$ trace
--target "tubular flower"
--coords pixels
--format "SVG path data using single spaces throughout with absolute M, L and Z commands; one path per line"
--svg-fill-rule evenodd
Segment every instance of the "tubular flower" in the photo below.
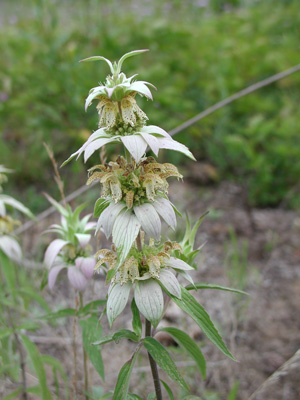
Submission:
M 144 316 L 148 320 L 155 326 L 156 326 L 161 318 L 164 306 L 163 291 L 176 297 L 181 299 L 181 287 L 174 272 L 193 282 L 187 271 L 193 270 L 193 268 L 179 258 L 172 256 L 176 250 L 180 252 L 180 247 L 177 243 L 168 241 L 158 248 L 144 245 L 143 252 L 139 252 L 135 246 L 131 250 L 127 258 L 122 265 L 118 268 L 113 278 L 108 292 L 107 311 L 108 320 L 111 326 L 116 317 L 124 310 L 132 287 L 134 291 L 134 296 L 138 309 Z M 115 268 L 117 260 L 117 256 L 113 251 L 107 250 L 103 250 L 97 253 L 100 258 L 97 263 L 95 269 L 99 269 L 103 264 L 108 264 L 110 270 Z
M 102 198 L 99 199 L 102 208 L 97 224 L 96 233 L 101 227 L 108 239 L 111 235 L 115 245 L 121 249 L 119 254 L 120 258 L 119 262 L 124 262 L 132 245 L 138 234 L 141 227 L 147 235 L 159 241 L 161 233 L 161 222 L 160 217 L 174 230 L 176 226 L 176 218 L 173 206 L 166 197 L 168 187 L 167 178 L 174 176 L 178 178 L 182 178 L 176 167 L 168 163 L 162 164 L 158 163 L 151 157 L 143 159 L 137 165 L 135 162 L 129 163 L 122 157 L 118 157 L 117 161 L 104 165 L 97 165 L 90 170 L 90 176 L 88 180 L 88 184 L 94 181 L 100 181 L 103 187 Z
M 45 266 L 49 269 L 48 280 L 49 288 L 53 290 L 58 274 L 64 269 L 67 269 L 68 278 L 73 287 L 80 291 L 84 290 L 88 282 L 88 280 L 92 278 L 96 261 L 91 255 L 92 249 L 89 243 L 91 236 L 90 232 L 95 229 L 95 222 L 89 222 L 90 214 L 81 219 L 78 217 L 84 206 L 79 207 L 73 211 L 67 204 L 66 209 L 49 196 L 46 196 L 52 205 L 61 213 L 61 224 L 54 224 L 45 232 L 57 233 L 61 238 L 52 241 L 45 252 L 44 261 Z
M 134 163 L 128 163 L 123 157 L 119 156 L 116 162 L 110 162 L 104 165 L 97 165 L 89 170 L 89 178 L 87 182 L 88 185 L 95 181 L 99 181 L 102 185 L 103 189 L 102 197 L 106 197 L 111 196 L 115 203 L 124 200 L 128 208 L 141 204 L 146 201 L 154 201 L 157 195 L 167 194 L 168 186 L 167 178 L 172 177 L 182 178 L 176 167 L 170 163 L 160 164 L 156 162 L 154 158 L 150 157 L 141 160 L 137 165 Z
M 71 155 L 63 164 L 64 165 L 77 156 L 77 160 L 81 154 L 84 153 L 84 163 L 97 150 L 110 143 L 122 143 L 137 163 L 144 155 L 148 146 L 153 152 L 157 156 L 160 149 L 165 149 L 174 150 L 182 153 L 194 160 L 194 157 L 187 147 L 173 139 L 167 132 L 160 128 L 152 125 L 146 127 L 147 115 L 139 108 L 134 97 L 138 94 L 152 100 L 152 95 L 148 85 L 155 87 L 146 81 L 134 81 L 135 76 L 128 78 L 121 71 L 122 64 L 126 58 L 139 54 L 147 50 L 138 50 L 126 54 L 120 59 L 118 63 L 112 63 L 104 57 L 100 56 L 91 57 L 81 61 L 92 61 L 101 60 L 106 62 L 110 66 L 111 74 L 107 78 L 105 84 L 92 88 L 86 100 L 85 107 L 86 109 L 95 98 L 99 101 L 97 107 L 99 115 L 99 129 L 93 133 L 80 149 Z

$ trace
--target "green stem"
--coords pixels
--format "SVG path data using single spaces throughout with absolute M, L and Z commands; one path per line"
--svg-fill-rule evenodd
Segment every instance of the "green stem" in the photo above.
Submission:
M 148 356 L 152 374 L 155 390 L 156 396 L 156 400 L 162 400 L 162 394 L 160 380 L 157 365 L 155 361 L 148 351 Z M 151 322 L 147 320 L 146 319 L 145 326 L 145 336 L 151 337 L 152 335 Z
M 89 394 L 88 396 L 89 390 L 89 380 L 88 361 L 88 356 L 83 346 L 83 359 L 84 377 L 85 400 L 89 400 Z M 81 291 L 79 294 L 80 304 L 80 308 L 83 308 L 83 297 Z

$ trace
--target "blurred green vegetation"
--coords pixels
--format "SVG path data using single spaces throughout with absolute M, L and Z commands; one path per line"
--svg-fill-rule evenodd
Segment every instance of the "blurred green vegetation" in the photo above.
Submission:
M 127 1 L 104 1 L 99 0 L 73 1 L 30 0 L 25 3 L 11 0 L 1 3 L 2 11 L 0 34 L 1 67 L 0 74 L 0 127 L 2 134 L 0 153 L 1 164 L 16 170 L 11 192 L 22 191 L 23 199 L 33 209 L 37 210 L 47 206 L 40 193 L 46 191 L 57 196 L 57 190 L 53 184 L 51 163 L 42 144 L 43 140 L 53 146 L 59 164 L 79 147 L 96 127 L 97 114 L 93 105 L 84 113 L 84 100 L 90 88 L 105 78 L 108 70 L 104 63 L 79 64 L 78 60 L 93 55 L 103 55 L 110 59 L 117 59 L 124 53 L 133 49 L 150 48 L 150 53 L 126 61 L 124 69 L 128 75 L 138 72 L 140 79 L 152 82 L 159 89 L 154 94 L 154 102 L 140 101 L 152 124 L 159 125 L 168 130 L 224 98 L 258 81 L 299 63 L 300 15 L 298 1 L 275 1 L 247 2 L 214 0 L 211 7 L 201 7 L 191 2 Z M 298 183 L 300 174 L 299 96 L 300 72 L 243 98 L 215 113 L 178 135 L 176 139 L 188 145 L 199 160 L 209 161 L 218 168 L 221 179 L 235 179 L 247 187 L 250 204 L 261 206 L 275 206 L 284 199 L 287 193 Z M 67 192 L 85 182 L 85 168 L 81 159 L 63 168 L 62 174 L 67 183 Z M 180 155 L 169 152 L 168 157 L 173 162 L 186 162 Z M 290 200 L 295 206 L 300 195 L 296 193 Z

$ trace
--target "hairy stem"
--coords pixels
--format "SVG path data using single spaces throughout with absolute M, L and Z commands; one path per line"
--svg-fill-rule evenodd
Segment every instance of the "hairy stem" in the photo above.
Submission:
M 148 351 L 148 356 L 154 383 L 155 390 L 156 396 L 156 400 L 162 400 L 162 394 L 160 381 L 158 371 L 157 365 L 150 353 Z M 145 325 L 145 336 L 152 336 L 152 332 L 151 323 L 150 321 L 146 320 Z
M 85 400 L 89 400 L 89 394 L 88 396 L 89 390 L 89 379 L 88 360 L 88 356 L 83 346 L 83 359 L 84 377 Z M 81 291 L 79 294 L 80 303 L 80 307 L 83 308 L 83 297 Z

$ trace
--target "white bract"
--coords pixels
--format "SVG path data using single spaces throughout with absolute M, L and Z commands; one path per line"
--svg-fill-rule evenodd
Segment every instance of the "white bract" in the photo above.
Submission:
M 17 220 L 16 220 L 6 213 L 9 209 L 13 210 L 13 209 L 31 218 L 35 218 L 34 217 L 30 210 L 21 203 L 12 197 L 6 194 L 0 193 L 0 250 L 9 258 L 15 261 L 19 262 L 22 256 L 22 252 L 19 244 L 15 238 L 12 233 L 15 227 L 21 223 Z M 0 166 L 0 192 L 2 192 L 2 184 L 6 182 L 7 180 L 6 174 L 14 171 L 8 169 L 1 165 Z
M 153 125 L 149 126 L 144 126 L 132 133 L 125 134 L 119 135 L 121 134 L 110 133 L 106 128 L 101 128 L 94 132 L 78 151 L 72 154 L 63 164 L 64 166 L 75 157 L 78 159 L 83 152 L 84 156 L 84 163 L 88 160 L 94 152 L 101 149 L 105 145 L 115 143 L 122 143 L 137 163 L 138 163 L 145 154 L 148 146 L 157 157 L 160 149 L 167 149 L 177 151 L 194 160 L 196 159 L 186 146 L 172 139 L 172 137 L 165 131 L 163 129 Z
M 133 289 L 135 302 L 139 310 L 144 316 L 148 320 L 156 327 L 163 314 L 164 306 L 163 292 L 170 294 L 180 299 L 181 297 L 181 287 L 174 272 L 193 282 L 187 271 L 194 269 L 180 259 L 173 257 L 167 257 L 165 254 L 161 256 L 149 256 L 145 264 L 141 266 L 141 262 L 138 262 L 133 256 L 127 259 L 123 265 L 118 270 L 114 277 L 108 293 L 107 308 L 107 317 L 111 326 L 116 318 L 124 309 L 128 301 L 131 288 Z M 141 270 L 147 270 L 148 266 L 148 271 L 142 274 Z M 171 272 L 171 267 L 175 271 Z

